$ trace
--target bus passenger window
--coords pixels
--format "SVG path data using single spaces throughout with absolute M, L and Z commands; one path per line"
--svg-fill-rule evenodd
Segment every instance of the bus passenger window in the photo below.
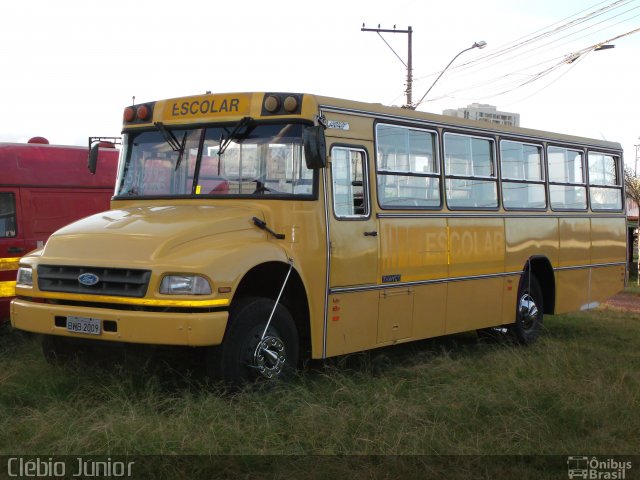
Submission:
M 567 210 L 585 210 L 587 207 L 586 190 L 584 179 L 583 162 L 583 155 L 580 151 L 559 147 L 548 147 L 547 151 L 549 184 L 550 201 L 552 209 Z
M 444 147 L 447 203 L 450 208 L 479 208 L 490 209 L 498 207 L 497 186 L 497 179 L 494 158 L 494 147 L 492 139 L 476 137 L 466 135 L 446 133 L 444 137 Z
M 546 204 L 544 174 L 542 160 L 542 147 L 538 145 L 502 140 L 500 144 L 503 202 L 505 209 L 546 209 Z
M 588 157 L 589 185 L 589 191 L 592 210 L 622 210 L 622 191 L 621 178 L 619 166 L 619 158 L 611 155 L 589 152 Z
M 331 169 L 333 189 L 333 202 L 335 215 L 339 218 L 356 218 L 369 216 L 369 204 L 368 193 L 366 185 L 365 151 L 338 147 L 332 149 L 331 160 Z
M 16 215 L 14 194 L 2 192 L 0 195 L 0 238 L 12 238 L 16 236 Z
M 437 139 L 436 132 L 410 127 L 382 124 L 377 124 L 376 129 L 377 157 L 377 172 L 378 198 L 382 208 L 439 208 L 441 204 L 440 191 L 439 163 L 437 155 Z

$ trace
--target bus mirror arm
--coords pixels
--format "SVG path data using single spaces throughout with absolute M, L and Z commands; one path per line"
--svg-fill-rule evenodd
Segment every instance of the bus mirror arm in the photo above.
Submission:
M 321 124 L 317 126 L 307 127 L 303 130 L 303 141 L 306 164 L 309 169 L 318 169 L 326 167 L 326 146 L 324 128 Z

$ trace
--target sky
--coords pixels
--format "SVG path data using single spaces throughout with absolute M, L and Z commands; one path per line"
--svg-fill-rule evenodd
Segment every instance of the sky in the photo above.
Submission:
M 640 28 L 640 0 L 420 0 L 332 0 L 316 1 L 254 0 L 214 1 L 112 0 L 108 2 L 67 0 L 3 0 L 0 4 L 0 52 L 2 68 L 0 83 L 0 142 L 23 142 L 34 136 L 44 136 L 53 144 L 86 145 L 88 136 L 119 136 L 123 109 L 135 99 L 136 103 L 211 92 L 276 91 L 311 93 L 389 105 L 405 104 L 407 34 L 382 34 L 389 47 L 377 33 L 361 31 L 361 27 L 413 29 L 414 102 L 422 96 L 455 55 L 479 41 L 487 42 L 486 48 L 466 51 L 444 72 L 417 110 L 437 113 L 476 102 L 493 105 L 502 111 L 519 113 L 523 127 L 616 141 L 623 145 L 626 165 L 635 167 L 636 147 L 640 142 L 640 32 L 629 33 Z M 613 38 L 614 49 L 594 51 L 592 47 Z

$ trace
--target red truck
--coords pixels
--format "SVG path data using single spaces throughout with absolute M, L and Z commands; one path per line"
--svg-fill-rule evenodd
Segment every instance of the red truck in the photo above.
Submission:
M 43 245 L 54 231 L 78 219 L 109 209 L 110 200 L 114 189 L 119 151 L 111 144 L 100 144 L 104 148 L 100 155 L 100 167 L 94 175 L 87 169 L 88 147 L 51 145 L 43 137 L 34 137 L 27 143 L 0 143 L 0 323 L 9 321 L 9 304 L 14 295 L 16 276 L 19 258 L 28 252 Z

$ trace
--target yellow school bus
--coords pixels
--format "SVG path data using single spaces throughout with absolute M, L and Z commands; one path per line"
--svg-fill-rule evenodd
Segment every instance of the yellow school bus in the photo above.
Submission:
M 465 120 L 392 107 L 305 94 L 264 92 L 200 95 L 135 105 L 125 108 L 121 159 L 110 211 L 81 220 L 57 231 L 44 246 L 21 259 L 11 316 L 14 328 L 44 334 L 43 349 L 48 359 L 70 353 L 76 340 L 204 347 L 207 351 L 206 369 L 212 376 L 232 381 L 285 377 L 306 358 L 321 359 L 398 343 L 473 330 L 501 329 L 523 344 L 533 343 L 540 331 L 544 315 L 592 308 L 624 287 L 626 275 L 626 239 L 622 176 L 622 149 L 617 143 Z M 90 156 L 90 169 L 100 168 L 98 155 Z

